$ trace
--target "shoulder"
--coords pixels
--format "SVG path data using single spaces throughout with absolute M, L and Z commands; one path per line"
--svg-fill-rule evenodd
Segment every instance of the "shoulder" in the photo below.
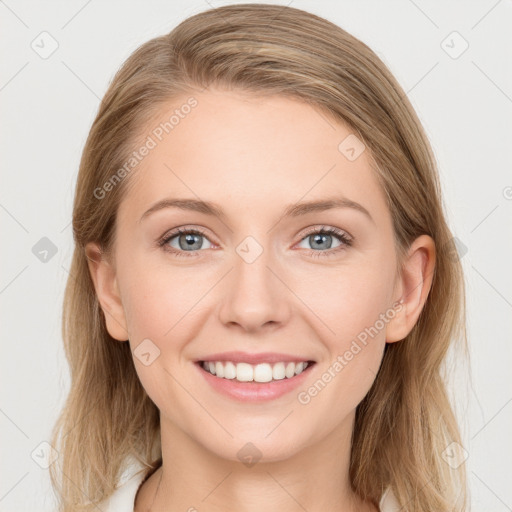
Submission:
M 134 512 L 135 498 L 138 490 L 148 472 L 146 468 L 143 467 L 133 459 L 122 474 L 116 490 L 109 498 L 100 503 L 100 509 L 104 512 Z M 399 512 L 401 509 L 391 488 L 392 487 L 388 487 L 383 494 L 379 503 L 379 512 Z
M 148 472 L 148 470 L 132 459 L 127 468 L 123 473 L 113 494 L 108 498 L 99 504 L 100 509 L 104 512 L 134 512 L 135 498 L 138 490 Z

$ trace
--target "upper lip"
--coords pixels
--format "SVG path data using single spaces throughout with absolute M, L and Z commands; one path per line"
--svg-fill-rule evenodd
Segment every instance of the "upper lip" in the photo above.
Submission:
M 313 361 L 311 358 L 288 354 L 271 352 L 259 353 L 247 353 L 239 351 L 232 351 L 213 354 L 196 359 L 195 362 L 200 362 L 204 361 L 209 362 L 213 362 L 217 361 L 224 362 L 230 361 L 235 363 L 244 362 L 251 364 L 287 362 L 294 362 L 296 363 L 309 361 Z

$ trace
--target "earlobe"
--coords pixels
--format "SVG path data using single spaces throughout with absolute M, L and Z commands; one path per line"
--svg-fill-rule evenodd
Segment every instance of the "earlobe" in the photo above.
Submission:
M 435 265 L 435 243 L 429 235 L 421 235 L 411 245 L 404 263 L 402 275 L 398 276 L 397 291 L 397 301 L 402 300 L 401 306 L 397 307 L 395 316 L 388 324 L 386 330 L 386 342 L 390 343 L 402 340 L 410 333 L 417 321 L 427 299 L 432 284 Z
M 99 303 L 105 316 L 106 327 L 111 337 L 122 342 L 128 340 L 128 334 L 125 314 L 120 295 L 115 271 L 113 267 L 102 252 L 98 244 L 90 242 L 86 245 L 85 252 L 88 262 L 89 269 Z

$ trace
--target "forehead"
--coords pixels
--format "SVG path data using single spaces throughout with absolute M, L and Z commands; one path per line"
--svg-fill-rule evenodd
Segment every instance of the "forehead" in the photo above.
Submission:
M 347 124 L 335 121 L 320 110 L 303 101 L 282 96 L 263 96 L 245 92 L 214 89 L 173 98 L 143 129 L 141 140 L 152 140 L 151 149 L 141 160 L 132 176 L 134 180 L 123 202 L 137 210 L 167 196 L 189 198 L 193 197 L 224 204 L 229 211 L 229 204 L 261 211 L 268 210 L 270 205 L 281 205 L 339 195 L 361 203 L 378 217 L 386 214 L 386 202 L 370 164 L 368 152 Z

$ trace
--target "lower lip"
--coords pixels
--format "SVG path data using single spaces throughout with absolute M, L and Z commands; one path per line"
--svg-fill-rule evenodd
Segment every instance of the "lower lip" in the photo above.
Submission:
M 203 369 L 201 363 L 194 363 L 206 381 L 217 391 L 231 398 L 245 402 L 261 402 L 276 399 L 296 389 L 307 378 L 310 371 L 315 365 L 315 363 L 311 364 L 301 373 L 293 377 L 264 383 L 253 382 L 240 382 L 235 379 L 228 379 L 216 377 L 209 372 Z

